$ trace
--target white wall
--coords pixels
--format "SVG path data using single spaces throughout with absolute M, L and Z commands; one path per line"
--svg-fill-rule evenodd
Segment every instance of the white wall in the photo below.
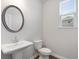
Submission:
M 67 58 L 70 59 L 78 59 L 77 56 L 77 51 L 78 53 L 77 48 L 77 42 L 78 44 L 77 39 L 78 41 L 77 35 L 78 37 L 77 31 L 78 33 L 77 29 L 60 29 L 58 28 L 59 14 L 58 15 L 59 11 L 58 13 L 59 9 L 58 10 L 59 6 L 59 0 L 47 0 L 49 1 L 45 1 L 45 3 L 43 5 L 43 40 L 46 46 L 52 50 L 53 52 L 54 53 L 55 53 L 62 56 Z
M 58 26 L 59 15 L 58 14 L 58 6 L 59 8 L 58 2 L 60 1 L 56 0 L 44 0 L 43 3 L 44 3 L 43 6 L 43 38 L 45 45 L 49 48 L 54 52 L 60 55 L 70 59 L 77 59 L 77 29 L 59 29 Z M 9 32 L 5 29 L 3 25 L 2 26 L 1 30 L 2 34 L 1 32 L 2 37 L 1 39 L 2 43 L 1 41 L 2 44 L 9 43 L 10 43 L 12 38 L 13 40 L 15 36 L 17 36 L 19 40 L 23 40 L 23 39 L 27 40 L 32 41 L 37 38 L 40 37 L 41 37 L 42 29 L 41 30 L 42 24 L 42 7 L 41 0 L 2 0 L 1 3 L 1 12 L 6 6 L 12 4 L 10 5 L 15 5 L 19 7 L 22 11 L 23 12 L 25 21 L 23 29 L 19 32 L 17 33 L 13 33 Z M 5 57 L 3 55 L 1 56 L 5 58 L 2 58 L 3 59 L 8 59 L 10 58 L 5 56 Z
M 1 43 L 3 44 L 12 42 L 12 38 L 13 40 L 16 35 L 17 37 L 17 39 L 22 40 L 26 40 L 33 41 L 35 39 L 40 37 L 41 38 L 42 29 L 41 25 L 42 27 L 42 5 L 41 0 L 1 0 L 1 10 L 2 12 L 4 8 L 9 5 L 14 5 L 18 7 L 22 10 L 24 17 L 24 24 L 23 28 L 20 32 L 14 33 L 10 33 L 12 32 L 7 31 L 3 25 L 2 23 L 1 34 Z M 2 58 L 4 59 L 7 57 Z
M 42 21 L 41 20 L 42 16 L 41 12 L 42 14 L 42 7 L 41 0 L 2 0 L 1 2 L 1 6 L 2 12 L 4 8 L 9 5 L 14 5 L 19 7 L 22 11 L 24 15 L 24 24 L 23 28 L 20 32 L 14 33 L 8 32 L 4 27 L 2 23 L 2 29 L 1 27 L 2 32 L 1 30 L 2 34 L 1 32 L 2 36 L 2 44 L 8 43 L 11 42 L 11 39 L 14 39 L 14 36 L 18 36 L 16 37 L 19 38 L 20 41 L 21 39 L 22 38 L 26 40 L 31 40 L 31 42 L 34 38 L 35 40 L 35 37 L 40 37 L 41 35 L 41 27 Z

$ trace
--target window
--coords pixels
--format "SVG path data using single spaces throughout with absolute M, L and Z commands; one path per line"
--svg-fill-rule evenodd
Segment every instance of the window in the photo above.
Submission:
M 61 21 L 61 25 L 64 27 L 74 27 L 72 26 L 76 25 L 77 21 L 74 20 L 78 20 L 77 19 L 75 15 L 77 15 L 76 10 L 76 1 L 78 0 L 60 0 L 59 11 L 59 13 Z
M 63 15 L 72 13 L 76 12 L 76 0 L 61 0 L 60 3 L 60 15 Z

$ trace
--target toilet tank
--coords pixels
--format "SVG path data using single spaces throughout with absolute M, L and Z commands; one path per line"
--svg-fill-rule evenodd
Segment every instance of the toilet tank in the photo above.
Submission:
M 42 40 L 34 40 L 34 48 L 37 50 L 41 48 L 42 48 Z

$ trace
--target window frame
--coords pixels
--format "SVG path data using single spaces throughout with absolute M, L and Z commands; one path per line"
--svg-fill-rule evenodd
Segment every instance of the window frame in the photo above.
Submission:
M 60 24 L 59 27 L 62 28 L 78 28 L 78 2 L 77 1 L 79 0 L 75 0 L 74 5 L 75 3 L 74 9 L 75 7 L 74 11 L 66 14 L 60 14 L 60 9 L 61 11 L 60 6 L 61 8 L 60 4 L 62 0 L 60 0 L 59 5 L 59 19 L 60 17 L 59 24 Z M 62 26 L 62 22 L 61 17 L 65 16 L 69 16 L 67 15 L 74 15 L 74 26 L 72 27 L 64 27 Z

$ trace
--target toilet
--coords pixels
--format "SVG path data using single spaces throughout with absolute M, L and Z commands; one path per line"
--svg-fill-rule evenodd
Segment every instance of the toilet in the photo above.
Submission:
M 42 40 L 35 40 L 34 43 L 34 47 L 37 52 L 38 50 L 39 55 L 40 55 L 39 59 L 49 59 L 49 55 L 50 55 L 52 51 L 50 49 L 42 47 Z

